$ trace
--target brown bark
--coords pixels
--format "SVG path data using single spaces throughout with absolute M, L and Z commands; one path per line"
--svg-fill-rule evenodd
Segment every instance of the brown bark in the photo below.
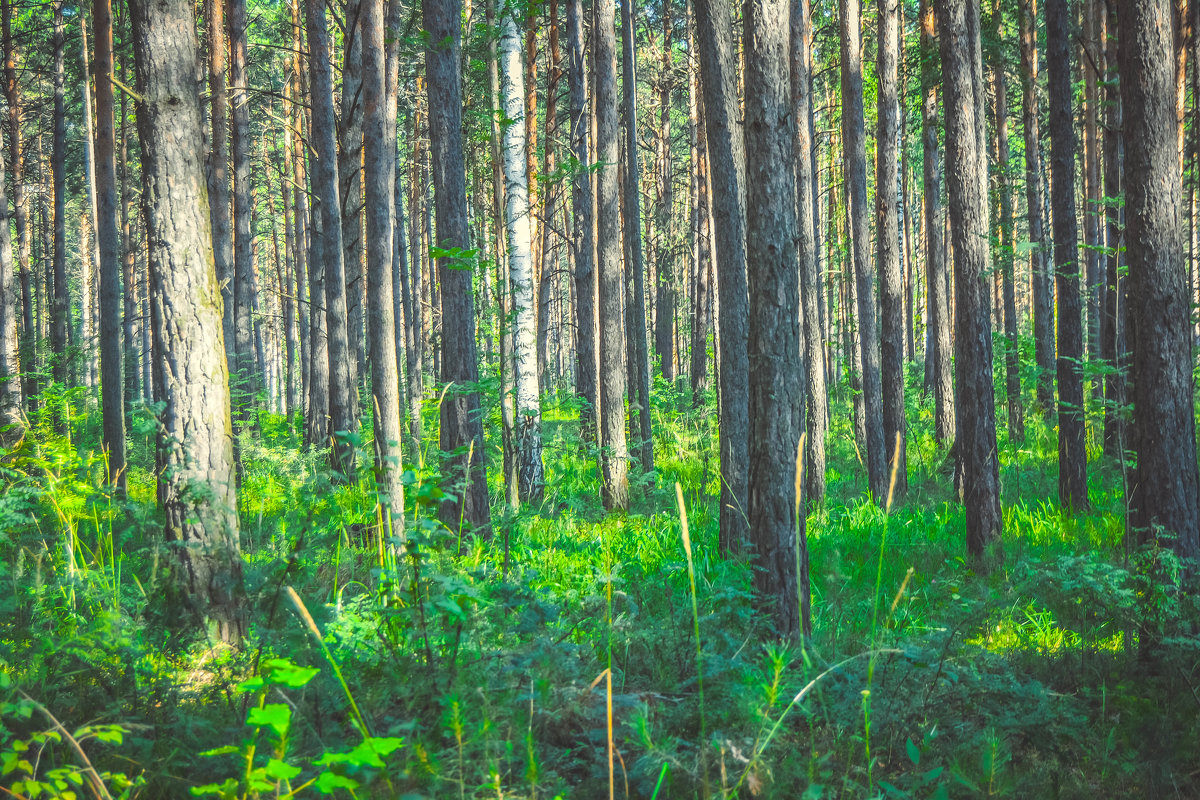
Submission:
M 234 418 L 239 431 L 255 426 L 254 416 L 261 379 L 257 365 L 253 311 L 256 303 L 252 215 L 253 201 L 250 177 L 250 124 L 247 64 L 247 21 L 246 0 L 229 0 L 228 33 L 230 48 L 230 136 L 232 161 L 233 265 L 233 360 L 228 364 L 234 384 L 230 387 L 234 405 Z
M 591 162 L 589 141 L 588 86 L 584 57 L 584 14 L 582 0 L 567 0 L 571 137 L 571 149 L 577 163 L 572 179 L 572 194 L 574 266 L 576 345 L 576 389 L 585 404 L 581 410 L 581 425 L 584 438 L 594 442 L 597 434 L 598 418 L 596 327 L 596 277 L 593 236 L 592 191 L 589 169 Z
M 1108 457 L 1123 458 L 1125 445 L 1125 425 L 1126 379 L 1128 364 L 1125 343 L 1126 298 L 1125 293 L 1124 204 L 1118 200 L 1125 188 L 1123 121 L 1117 42 L 1117 0 L 1106 0 L 1107 34 L 1104 42 L 1106 67 L 1104 140 L 1106 241 L 1105 264 L 1106 281 L 1102 356 L 1110 370 L 1105 377 L 1104 453 Z

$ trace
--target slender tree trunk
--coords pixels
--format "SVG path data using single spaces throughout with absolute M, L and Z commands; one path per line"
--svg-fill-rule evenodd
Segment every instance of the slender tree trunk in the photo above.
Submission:
M 604 506 L 611 510 L 628 508 L 628 453 L 625 424 L 625 375 L 624 330 L 621 311 L 623 278 L 618 165 L 618 120 L 617 116 L 615 10 L 613 0 L 595 0 L 593 7 L 594 20 L 593 38 L 594 99 L 597 119 L 596 154 L 600 165 L 597 170 L 597 239 L 600 383 L 599 387 Z
M 985 113 L 975 74 L 981 70 L 978 42 L 980 35 L 978 10 L 956 0 L 938 0 L 937 11 L 946 108 L 960 112 L 946 115 L 946 164 L 948 199 L 955 262 L 957 406 L 959 412 L 957 446 L 961 469 L 967 532 L 967 550 L 971 557 L 987 566 L 1002 559 L 1001 533 L 1003 524 L 1000 505 L 988 281 L 987 203 L 985 185 L 979 178 L 984 173 L 986 154 L 979 133 L 978 119 Z
M 1188 270 L 1185 261 L 1182 219 L 1182 182 L 1178 157 L 1178 129 L 1173 125 L 1170 4 L 1167 0 L 1127 1 L 1119 5 L 1121 81 L 1126 137 L 1126 209 L 1129 306 L 1127 316 L 1132 363 L 1131 379 L 1134 410 L 1129 443 L 1137 455 L 1130 488 L 1130 527 L 1141 541 L 1157 541 L 1163 531 L 1174 535 L 1167 544 L 1181 556 L 1195 558 L 1200 550 L 1200 513 L 1191 371 Z
M 1083 337 L 1080 301 L 1078 243 L 1075 196 L 1075 161 L 1076 143 L 1072 115 L 1069 0 L 1047 0 L 1047 64 L 1049 80 L 1054 256 L 1057 291 L 1059 426 L 1059 491 L 1062 507 L 1074 512 L 1084 512 L 1088 508 L 1082 375 Z
M 122 259 L 116 188 L 116 141 L 114 125 L 114 99 L 112 79 L 114 72 L 111 0 L 94 0 L 96 105 L 97 118 L 95 158 L 97 197 L 97 236 L 99 255 L 100 367 L 104 448 L 107 453 L 107 480 L 123 494 L 126 486 L 124 371 L 123 359 L 121 279 Z M 0 250 L 8 251 L 0 238 Z
M 364 127 L 364 191 L 366 212 L 369 343 L 373 408 L 375 476 L 379 502 L 383 509 L 384 536 L 391 530 L 398 533 L 404 526 L 404 492 L 400 477 L 402 470 L 399 380 L 395 347 L 396 322 L 394 315 L 392 276 L 392 229 L 396 166 L 395 153 L 395 106 L 389 98 L 386 71 L 384 0 L 362 0 L 362 56 Z
M 704 131 L 700 130 L 698 136 L 695 201 L 693 220 L 695 246 L 692 300 L 691 375 L 691 389 L 694 407 L 699 408 L 705 403 L 704 394 L 709 384 L 708 355 L 708 340 L 710 329 L 710 310 L 712 305 L 713 243 L 709 160 Z M 702 96 L 698 101 L 699 128 L 703 128 L 704 104 Z M 738 549 L 744 540 L 739 540 Z
M 624 185 L 625 215 L 624 235 L 630 259 L 628 265 L 632 286 L 632 301 L 625 309 L 632 361 L 628 366 L 629 382 L 630 428 L 637 439 L 637 452 L 642 472 L 649 473 L 654 471 L 653 442 L 650 417 L 649 368 L 644 278 L 645 268 L 641 225 L 640 174 L 638 150 L 636 96 L 636 51 L 634 43 L 633 0 L 621 0 L 623 58 L 622 62 L 622 111 L 624 118 L 626 180 Z
M 572 177 L 573 236 L 574 260 L 576 344 L 576 391 L 584 403 L 581 413 L 582 434 L 586 440 L 595 441 L 598 422 L 596 325 L 596 277 L 593 241 L 592 194 L 590 175 L 589 125 L 587 75 L 584 59 L 584 25 L 582 0 L 567 0 L 571 137 L 571 148 L 578 165 Z
M 211 131 L 207 168 L 215 263 L 223 300 L 223 340 L 231 372 L 240 364 L 236 348 L 235 323 L 235 290 L 234 253 L 229 164 L 230 111 L 226 72 L 228 45 L 225 16 L 225 0 L 208 0 L 205 4 L 208 44 L 208 79 Z
M 1008 120 L 1007 80 L 1004 55 L 1002 13 L 998 0 L 993 0 L 994 39 L 1001 50 L 992 66 L 992 78 L 995 101 L 994 110 L 994 124 L 997 159 L 999 207 L 1000 215 L 998 227 L 998 253 L 1001 260 L 1000 268 L 1003 278 L 1003 316 L 1005 339 L 1005 376 L 1008 434 L 1011 442 L 1022 443 L 1025 437 L 1021 394 L 1015 287 L 1015 250 Z
M 748 511 L 756 594 L 769 605 L 777 635 L 787 638 L 811 635 L 805 528 L 798 471 L 801 467 L 800 437 L 804 429 L 803 374 L 801 359 L 799 290 L 794 169 L 780 169 L 780 165 L 795 164 L 792 95 L 789 84 L 789 27 L 780 23 L 789 19 L 790 0 L 750 0 L 745 3 L 746 49 L 745 137 L 747 202 L 746 249 L 750 306 L 748 349 L 749 367 L 750 467 Z
M 37 411 L 38 397 L 35 357 L 36 332 L 31 271 L 32 232 L 29 217 L 29 205 L 25 195 L 24 161 L 21 128 L 21 98 L 17 75 L 16 52 L 12 36 L 13 0 L 1 0 L 0 9 L 2 19 L 5 68 L 5 96 L 8 107 L 9 152 L 13 191 L 13 214 L 17 239 L 17 249 L 21 306 L 19 346 L 19 359 L 25 373 L 22 391 L 27 409 L 31 415 Z
M 516 423 L 516 451 L 519 501 L 540 504 L 544 492 L 539 387 L 539 371 L 537 340 L 539 324 L 534 304 L 532 226 L 528 194 L 528 177 L 526 171 L 526 125 L 510 124 L 503 129 L 503 167 L 505 178 L 505 217 L 507 232 L 509 276 L 515 322 Z M 500 38 L 501 93 L 505 118 L 519 120 L 524 114 L 525 87 L 520 31 L 514 8 L 508 7 L 501 11 Z
M 491 522 L 486 479 L 486 460 L 477 384 L 479 377 L 475 338 L 475 319 L 471 269 L 462 269 L 457 257 L 438 258 L 441 293 L 442 352 L 441 375 L 448 388 L 441 405 L 440 448 L 449 455 L 444 471 L 456 500 L 441 504 L 441 518 L 451 530 L 458 531 L 463 522 L 483 535 L 489 531 Z M 437 215 L 438 246 L 444 249 L 465 248 L 469 245 L 462 132 L 462 103 L 459 32 L 462 0 L 423 0 L 424 23 L 430 35 L 425 57 L 428 86 L 429 125 Z
M 340 193 L 343 258 L 345 272 L 348 346 L 352 359 L 354 386 L 359 386 L 358 364 L 365 364 L 364 315 L 363 229 L 365 208 L 363 201 L 363 121 L 362 32 L 363 0 L 349 0 L 345 4 L 342 74 L 338 136 L 338 172 Z
M 1105 285 L 1101 249 L 1103 245 L 1102 206 L 1102 174 L 1099 132 L 1100 106 L 1099 71 L 1103 69 L 1103 54 L 1099 47 L 1099 36 L 1103 26 L 1102 17 L 1098 23 L 1097 14 L 1101 4 L 1096 0 L 1082 0 L 1082 35 L 1079 47 L 1081 53 L 1080 62 L 1084 79 L 1083 137 L 1084 229 L 1084 259 L 1086 283 L 1084 314 L 1086 321 L 1086 352 L 1089 360 L 1099 361 L 1102 345 L 1101 311 L 1104 306 L 1103 292 Z M 1098 400 L 1102 395 L 1102 379 L 1098 374 L 1093 378 L 1092 397 Z
M 694 0 L 696 27 L 704 105 L 705 137 L 711 175 L 718 301 L 719 357 L 721 372 L 719 408 L 721 483 L 719 548 L 724 554 L 740 551 L 749 539 L 748 517 L 749 439 L 748 290 L 747 286 L 746 191 L 744 140 L 734 129 L 739 119 L 737 74 L 730 19 L 730 7 L 725 0 Z
M 822 502 L 825 492 L 825 439 L 827 427 L 824 348 L 819 316 L 820 296 L 817 260 L 820 247 L 816 237 L 817 228 L 812 151 L 815 145 L 812 138 L 813 120 L 812 95 L 812 28 L 810 0 L 795 0 L 791 3 L 790 62 L 791 100 L 794 111 L 794 154 L 797 208 L 797 237 L 799 268 L 799 289 L 802 306 L 807 428 L 804 496 L 811 503 Z
M 1105 0 L 1107 16 L 1105 101 L 1106 110 L 1104 134 L 1106 241 L 1105 258 L 1106 276 L 1103 357 L 1110 370 L 1105 375 L 1104 455 L 1124 459 L 1125 437 L 1124 432 L 1127 358 L 1125 344 L 1125 319 L 1126 313 L 1125 290 L 1124 205 L 1120 199 L 1126 187 L 1123 171 L 1124 151 L 1122 100 L 1118 64 L 1118 33 L 1117 0 Z
M 70 300 L 66 269 L 66 138 L 64 44 L 65 29 L 63 12 L 65 0 L 58 0 L 54 7 L 53 52 L 53 87 L 54 91 L 53 134 L 53 148 L 51 160 L 51 169 L 53 184 L 53 288 L 50 319 L 50 342 L 53 355 L 52 374 L 54 381 L 65 386 L 69 380 L 70 372 L 68 360 Z M 66 416 L 58 418 L 56 425 L 63 433 L 66 429 Z
M 901 22 L 901 0 L 881 0 L 877 75 L 878 85 L 878 114 L 876 200 L 877 218 L 876 242 L 880 292 L 880 364 L 884 452 L 888 463 L 894 465 L 887 499 L 903 496 L 907 490 L 907 476 L 904 373 L 905 306 L 901 258 L 899 150 L 901 121 L 899 95 L 899 73 Z
M 542 392 L 548 388 L 549 343 L 551 323 L 556 251 L 552 246 L 558 196 L 557 186 L 551 183 L 545 193 L 543 223 L 540 227 L 541 236 L 539 250 L 540 259 L 537 306 L 537 376 Z M 549 48 L 550 54 L 548 70 L 545 128 L 546 133 L 543 160 L 542 175 L 551 176 L 557 171 L 556 148 L 558 121 L 557 101 L 559 82 L 562 74 L 559 38 L 558 0 L 549 0 Z M 530 216 L 531 230 L 534 224 Z
M 12 263 L 12 245 L 10 228 L 7 222 L 8 206 L 4 180 L 4 164 L 2 151 L 0 151 L 0 215 L 5 215 L 4 223 L 0 225 L 0 446 L 8 446 L 20 439 L 23 433 L 21 420 L 22 390 L 20 379 L 21 364 L 19 357 L 18 331 L 19 301 Z
M 662 63 L 659 85 L 659 104 L 660 108 L 658 168 L 659 178 L 658 203 L 656 224 L 659 240 L 656 268 L 656 301 L 655 350 L 659 358 L 659 371 L 666 383 L 673 384 L 677 378 L 674 329 L 676 310 L 676 286 L 674 240 L 671 229 L 674 203 L 673 164 L 671 148 L 671 100 L 674 87 L 673 68 L 673 20 L 670 0 L 664 0 L 662 17 L 663 21 Z
M 1024 0 L 1021 4 L 1021 42 L 1024 146 L 1026 170 L 1026 191 L 1028 218 L 1028 236 L 1031 243 L 1031 283 L 1036 365 L 1038 369 L 1037 390 L 1038 402 L 1046 416 L 1054 416 L 1054 374 L 1055 352 L 1053 308 L 1053 291 L 1044 224 L 1046 216 L 1041 156 L 1038 87 L 1038 61 L 1036 27 L 1036 0 Z
M 96 317 L 99 303 L 97 271 L 100 261 L 99 244 L 96 234 L 98 223 L 96 200 L 95 131 L 92 109 L 92 91 L 90 73 L 86 14 L 80 14 L 80 62 L 82 74 L 88 76 L 82 82 L 80 89 L 84 123 L 84 153 L 87 208 L 80 216 L 80 254 L 81 318 L 79 343 L 82 362 L 80 380 L 88 388 L 98 385 L 98 374 Z
M 167 540 L 177 542 L 184 587 L 201 611 L 216 623 L 218 637 L 236 643 L 246 631 L 240 604 L 242 581 L 227 369 L 221 346 L 221 298 L 214 266 L 211 229 L 205 192 L 199 93 L 195 78 L 196 50 L 192 4 L 183 0 L 131 1 L 139 102 L 138 114 L 145 186 L 156 348 L 156 381 L 166 405 L 161 417 L 159 492 L 164 506 Z
M 356 386 L 347 331 L 346 290 L 343 255 L 331 72 L 324 0 L 307 0 L 307 23 L 311 95 L 314 160 L 313 180 L 321 215 L 321 254 L 313 253 L 313 274 L 317 273 L 316 263 L 322 262 L 321 280 L 324 291 L 329 379 L 329 435 L 333 437 L 331 468 L 343 480 L 352 480 L 356 472 L 354 447 L 346 435 L 357 433 Z M 314 351 L 320 337 L 313 336 Z
M 253 202 L 250 171 L 250 124 L 247 61 L 247 19 L 246 0 L 229 0 L 228 33 L 230 48 L 231 115 L 230 122 L 232 166 L 233 257 L 233 303 L 234 360 L 228 365 L 235 378 L 231 390 L 234 401 L 234 418 L 239 431 L 255 426 L 254 417 L 260 380 L 256 366 L 255 331 L 253 312 L 256 301 L 252 214 Z M 214 5 L 221 0 L 212 0 Z
M 881 504 L 885 501 L 888 483 L 887 467 L 889 446 L 885 440 L 883 419 L 879 340 L 877 336 L 875 291 L 869 256 L 870 239 L 866 181 L 866 159 L 864 125 L 861 26 L 861 0 L 840 0 L 841 37 L 842 120 L 847 206 L 847 217 L 850 228 L 850 241 L 856 287 L 858 337 L 862 366 L 862 390 L 866 437 L 864 444 L 866 450 L 869 488 L 876 502 Z

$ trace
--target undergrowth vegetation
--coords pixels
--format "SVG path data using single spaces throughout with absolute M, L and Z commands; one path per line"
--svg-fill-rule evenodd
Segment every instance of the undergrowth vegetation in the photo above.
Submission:
M 136 410 L 129 499 L 118 501 L 103 487 L 95 407 L 78 395 L 68 437 L 40 425 L 0 460 L 0 788 L 13 797 L 405 797 L 409 798 L 974 797 L 1196 796 L 1200 791 L 1200 618 L 1189 572 L 1166 551 L 1131 551 L 1124 542 L 1123 471 L 1093 455 L 1090 514 L 1064 517 L 1056 504 L 1055 431 L 1033 415 L 1021 448 L 1002 442 L 1004 568 L 976 575 L 965 557 L 963 512 L 951 494 L 947 460 L 930 439 L 931 413 L 924 400 L 911 398 L 910 491 L 887 510 L 867 500 L 847 405 L 833 403 L 828 497 L 806 520 L 812 573 L 814 636 L 804 649 L 773 643 L 756 611 L 748 565 L 717 555 L 718 465 L 714 416 L 661 384 L 656 388 L 657 474 L 636 481 L 631 512 L 606 516 L 599 503 L 594 449 L 579 437 L 576 408 L 565 399 L 544 411 L 548 497 L 542 507 L 497 515 L 491 538 L 475 538 L 436 523 L 441 487 L 435 447 L 407 465 L 405 531 L 380 532 L 369 473 L 350 486 L 336 485 L 285 419 L 263 415 L 258 434 L 241 440 L 240 500 L 251 634 L 243 650 L 229 650 L 207 637 L 172 583 L 173 556 L 154 508 L 153 407 Z M 493 507 L 502 507 L 503 489 L 493 468 Z

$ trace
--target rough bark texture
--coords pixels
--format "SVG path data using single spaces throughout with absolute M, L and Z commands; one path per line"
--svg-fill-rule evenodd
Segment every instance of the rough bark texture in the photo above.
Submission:
M 1125 116 L 1128 277 L 1128 333 L 1131 346 L 1133 418 L 1129 443 L 1138 456 L 1130 487 L 1130 527 L 1143 542 L 1158 538 L 1164 532 L 1174 535 L 1168 545 L 1182 556 L 1195 558 L 1200 550 L 1200 512 L 1191 370 L 1188 276 L 1182 227 L 1182 183 L 1177 153 L 1178 135 L 1174 120 L 1170 0 L 1126 0 L 1120 4 L 1121 86 Z
M 69 380 L 68 347 L 70 304 L 66 267 L 66 166 L 65 162 L 67 143 L 64 82 L 64 0 L 57 0 L 54 9 L 53 51 L 53 148 L 51 158 L 53 217 L 52 287 L 50 317 L 50 343 L 53 356 L 52 375 L 55 382 L 65 385 Z M 58 417 L 56 425 L 65 432 L 66 420 Z
M 590 161 L 587 77 L 584 60 L 584 25 L 582 0 L 567 0 L 568 48 L 569 52 L 568 79 L 570 94 L 570 135 L 572 152 L 577 162 L 572 178 L 572 202 L 574 234 L 571 238 L 574 254 L 576 345 L 576 388 L 585 405 L 581 410 L 581 423 L 584 437 L 595 442 L 598 420 L 596 326 L 596 276 L 594 254 Z
M 856 318 L 861 362 L 862 396 L 865 427 L 865 446 L 869 488 L 876 503 L 883 504 L 887 494 L 889 445 L 885 441 L 883 420 L 879 341 L 877 336 L 875 286 L 869 258 L 870 237 L 867 193 L 863 98 L 861 8 L 861 0 L 840 0 L 841 45 L 842 127 L 848 222 L 856 292 Z
M 756 594 L 769 606 L 777 635 L 790 639 L 811 631 L 806 607 L 808 595 L 804 517 L 799 514 L 799 442 L 804 426 L 803 377 L 800 350 L 799 266 L 797 261 L 794 170 L 779 167 L 794 164 L 794 140 L 789 73 L 789 24 L 789 0 L 747 0 L 744 7 L 746 23 L 746 55 L 745 139 L 747 190 L 747 257 L 750 306 L 748 349 L 749 368 L 750 468 L 748 511 Z
M 215 624 L 219 638 L 228 642 L 241 639 L 245 624 L 239 605 L 242 586 L 227 367 L 221 342 L 222 302 L 215 270 L 201 145 L 202 139 L 192 4 L 184 0 L 135 0 L 130 3 L 138 89 L 141 96 L 137 116 L 141 140 L 155 344 L 155 381 L 165 405 L 160 421 L 159 492 L 165 514 L 167 539 L 177 544 L 185 592 Z
M 877 81 L 878 79 L 878 127 L 877 131 L 876 208 L 877 212 L 876 245 L 880 295 L 880 369 L 882 393 L 883 440 L 887 462 L 894 477 L 888 487 L 889 499 L 903 496 L 907 489 L 907 474 L 904 381 L 904 349 L 905 327 L 904 282 L 901 260 L 899 151 L 900 139 L 899 68 L 901 24 L 901 0 L 880 0 Z
M 22 390 L 20 382 L 20 364 L 18 349 L 18 331 L 19 301 L 13 272 L 11 235 L 9 223 L 9 211 L 4 183 L 4 160 L 0 152 L 0 446 L 5 446 L 21 438 L 21 412 Z
M 1007 340 L 1005 351 L 1005 377 L 1008 435 L 1011 442 L 1022 443 L 1025 437 L 1021 394 L 1017 323 L 1016 319 L 1014 229 L 1012 198 L 1013 191 L 1010 167 L 1007 86 L 1003 41 L 1002 13 L 998 0 L 993 3 L 994 38 L 1000 49 L 992 66 L 992 76 L 994 95 L 994 124 L 998 178 L 997 187 L 999 204 L 998 237 L 998 252 L 1003 282 L 1002 296 L 1004 332 Z
M 628 452 L 625 423 L 625 336 L 621 310 L 623 286 L 622 249 L 618 169 L 618 130 L 614 6 L 613 0 L 597 0 L 594 4 L 593 48 L 594 96 L 597 120 L 596 146 L 599 165 L 596 171 L 597 191 L 597 249 L 599 324 L 600 414 L 604 505 L 610 509 L 625 509 L 628 505 Z
M 342 256 L 341 222 L 330 59 L 324 0 L 307 0 L 307 23 L 312 114 L 313 179 L 321 220 L 321 254 L 313 253 L 313 273 L 317 274 L 316 264 L 320 262 L 325 304 L 325 330 L 329 371 L 329 426 L 327 435 L 332 437 L 331 468 L 344 479 L 351 479 L 356 471 L 354 449 L 347 436 L 358 432 L 356 409 L 356 390 L 347 333 L 346 284 Z M 314 351 L 318 345 L 314 335 Z
M 96 145 L 95 150 L 97 233 L 99 256 L 100 369 L 103 425 L 103 442 L 107 455 L 108 480 L 123 494 L 125 488 L 125 439 L 121 280 L 122 258 L 117 200 L 116 141 L 114 125 L 113 62 L 113 34 L 111 0 L 94 0 L 93 11 L 95 40 L 96 112 Z M 0 249 L 9 250 L 0 237 Z
M 364 186 L 366 225 L 369 341 L 373 406 L 374 460 L 376 486 L 386 526 L 390 518 L 391 530 L 398 533 L 403 527 L 404 492 L 400 477 L 402 470 L 399 382 L 395 345 L 396 320 L 394 316 L 392 274 L 393 244 L 392 240 L 393 202 L 396 169 L 394 124 L 395 114 L 387 93 L 384 12 L 384 0 L 362 0 L 363 15 L 362 36 L 364 130 Z
M 807 431 L 805 465 L 805 500 L 810 503 L 822 502 L 825 492 L 825 439 L 828 422 L 824 356 L 824 339 L 821 332 L 818 260 L 819 246 L 816 237 L 815 179 L 812 155 L 815 144 L 813 140 L 812 65 L 812 35 L 810 0 L 794 0 L 791 4 L 790 57 L 791 101 L 795 113 L 793 117 L 796 208 L 796 234 L 802 316 Z
M 1075 168 L 1076 140 L 1073 126 L 1070 53 L 1069 0 L 1048 0 L 1046 8 L 1051 155 L 1051 201 L 1053 205 L 1054 260 L 1057 291 L 1057 376 L 1059 399 L 1059 495 L 1064 508 L 1079 512 L 1088 509 L 1082 371 L 1083 345 L 1082 314 L 1079 279 L 1080 271 L 1075 195 Z
M 1118 39 L 1117 0 L 1106 0 L 1107 22 L 1107 37 L 1105 42 L 1106 82 L 1105 86 L 1106 112 L 1104 134 L 1106 242 L 1105 261 L 1106 281 L 1102 357 L 1111 369 L 1105 377 L 1104 452 L 1107 457 L 1124 458 L 1125 434 L 1126 371 L 1128 366 L 1125 341 L 1126 300 L 1125 293 L 1124 204 L 1118 201 L 1124 191 L 1124 159 L 1123 112 L 1118 64 Z
M 675 345 L 676 290 L 675 245 L 672 224 L 674 200 L 674 176 L 671 146 L 671 102 L 674 86 L 673 18 L 670 0 L 664 0 L 663 15 L 662 63 L 659 78 L 659 102 L 658 159 L 657 168 L 659 184 L 656 223 L 658 239 L 656 267 L 655 332 L 655 350 L 659 360 L 659 371 L 665 381 L 673 385 L 678 375 Z
M 1097 13 L 1101 3 L 1096 0 L 1082 0 L 1080 49 L 1080 64 L 1084 79 L 1083 131 L 1084 237 L 1084 259 L 1086 284 L 1084 310 L 1086 324 L 1085 341 L 1088 360 L 1098 361 L 1101 349 L 1101 310 L 1103 306 L 1104 274 L 1101 262 L 1103 241 L 1102 178 L 1099 127 L 1100 112 L 1099 71 L 1103 69 L 1103 54 L 1099 47 L 1099 37 L 1103 22 L 1098 25 Z M 1102 379 L 1097 375 L 1093 380 L 1092 397 L 1097 399 L 1102 393 Z
M 1038 86 L 1039 65 L 1036 32 L 1037 0 L 1025 0 L 1021 4 L 1021 46 L 1023 102 L 1022 115 L 1025 151 L 1028 235 L 1031 245 L 1031 299 L 1035 346 L 1035 362 L 1038 368 L 1037 399 L 1045 414 L 1052 416 L 1054 412 L 1054 389 L 1055 345 L 1053 307 L 1053 289 L 1044 222 L 1046 216 L 1041 155 Z
M 960 0 L 938 0 L 937 11 L 946 108 L 958 109 L 961 113 L 947 114 L 946 147 L 947 189 L 955 267 L 956 335 L 956 405 L 958 412 L 958 457 L 961 468 L 967 532 L 967 550 L 971 557 L 987 566 L 1002 557 L 1000 537 L 1002 531 L 992 370 L 986 186 L 979 179 L 986 157 L 979 134 L 977 121 L 984 111 L 980 96 L 975 92 L 978 51 L 974 44 L 980 36 L 977 14 L 972 14 Z
M 234 418 L 240 429 L 253 426 L 254 410 L 260 382 L 255 347 L 255 329 L 253 311 L 256 303 L 255 290 L 255 266 L 252 219 L 253 199 L 250 175 L 250 125 L 247 62 L 247 22 L 246 0 L 229 0 L 228 30 L 230 47 L 231 116 L 230 123 L 233 184 L 232 193 L 233 217 L 233 301 L 234 359 L 229 366 L 234 383 L 231 389 L 234 405 Z
M 223 301 L 223 340 L 228 363 L 232 366 L 236 364 L 234 317 L 235 302 L 234 259 L 229 163 L 229 97 L 226 73 L 228 47 L 225 16 L 225 0 L 209 0 L 205 3 L 206 32 L 208 39 L 208 87 L 210 98 L 209 116 L 211 128 L 206 176 L 208 184 L 215 264 Z
M 934 436 L 937 443 L 947 446 L 956 438 L 953 378 L 951 360 L 951 323 L 946 256 L 942 234 L 941 181 L 938 147 L 938 71 L 936 47 L 936 24 L 933 0 L 922 0 L 920 13 L 922 62 L 921 74 L 922 96 L 922 134 L 924 186 L 923 211 L 925 221 L 927 322 L 929 332 L 928 369 L 934 400 Z
M 749 473 L 748 366 L 747 356 L 748 308 L 745 202 L 745 161 L 743 136 L 736 128 L 739 119 L 737 78 L 730 19 L 730 9 L 725 0 L 695 0 L 696 27 L 704 103 L 705 134 L 711 177 L 720 334 L 719 343 L 721 372 L 719 408 L 721 475 L 720 526 L 719 542 L 722 553 L 740 550 L 748 539 L 747 502 Z
M 441 518 L 451 530 L 458 531 L 462 523 L 485 534 L 491 526 L 486 480 L 484 443 L 477 384 L 479 377 L 476 350 L 472 270 L 453 257 L 438 258 L 442 333 L 441 378 L 449 387 L 441 406 L 440 448 L 449 455 L 443 469 L 455 500 L 441 504 Z M 462 132 L 462 99 L 460 65 L 461 0 L 423 0 L 424 24 L 430 35 L 425 57 L 428 88 L 429 126 L 436 205 L 438 246 L 444 249 L 469 247 Z
M 22 390 L 27 409 L 31 414 L 37 410 L 37 380 L 35 376 L 35 346 L 36 336 L 31 269 L 32 232 L 29 217 L 29 206 L 25 194 L 24 165 L 21 126 L 21 101 L 18 81 L 16 52 L 11 31 L 14 0 L 1 0 L 0 7 L 2 18 L 5 71 L 4 82 L 8 113 L 9 156 L 13 190 L 13 215 L 17 237 L 17 250 L 21 307 L 21 320 L 19 344 L 19 354 L 25 373 Z
M 630 428 L 636 439 L 636 449 L 642 471 L 648 473 L 654 470 L 652 430 L 650 416 L 648 340 L 647 336 L 645 279 L 640 192 L 640 165 L 638 155 L 636 92 L 636 50 L 634 42 L 634 0 L 622 0 L 621 6 L 623 54 L 622 59 L 622 112 L 624 119 L 625 148 L 624 219 L 623 233 L 629 258 L 626 266 L 631 285 L 631 300 L 625 309 L 627 333 L 631 358 L 628 367 L 629 380 Z
M 539 504 L 544 492 L 537 342 L 538 312 L 534 305 L 532 234 L 526 166 L 525 126 L 517 122 L 503 127 L 503 169 L 505 177 L 505 219 L 507 232 L 509 273 L 515 322 L 514 338 L 516 390 L 516 449 L 519 501 Z M 501 96 L 505 118 L 520 121 L 525 113 L 524 104 L 525 91 L 521 38 L 514 9 L 508 6 L 501 11 L 500 32 Z
M 358 386 L 357 364 L 365 364 L 363 297 L 364 293 L 363 250 L 364 205 L 363 200 L 363 95 L 362 34 L 363 0 L 350 0 L 344 5 L 343 50 L 340 95 L 338 174 L 341 205 L 343 260 L 345 270 L 348 344 L 354 363 L 354 386 Z

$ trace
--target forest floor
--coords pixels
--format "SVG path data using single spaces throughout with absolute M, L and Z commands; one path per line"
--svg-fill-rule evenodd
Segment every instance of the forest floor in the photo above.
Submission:
M 128 502 L 116 503 L 100 484 L 99 415 L 80 393 L 69 439 L 40 426 L 0 466 L 0 784 L 7 796 L 182 797 L 200 793 L 223 797 L 590 798 L 797 797 L 1200 797 L 1200 645 L 1197 594 L 1172 589 L 1190 579 L 1167 551 L 1131 551 L 1124 545 L 1123 471 L 1092 448 L 1089 513 L 1068 517 L 1058 510 L 1055 430 L 1031 412 L 1024 445 L 1001 440 L 1004 567 L 977 575 L 966 558 L 963 513 L 951 494 L 945 456 L 931 440 L 932 410 L 910 383 L 909 490 L 886 511 L 868 501 L 845 400 L 833 404 L 827 499 L 807 517 L 815 632 L 806 650 L 770 643 L 755 608 L 748 565 L 718 555 L 716 422 L 711 403 L 696 410 L 663 384 L 655 390 L 656 474 L 635 477 L 631 512 L 606 516 L 599 503 L 594 450 L 580 439 L 575 407 L 552 401 L 545 410 L 547 501 L 513 516 L 497 511 L 492 538 L 480 541 L 437 525 L 436 436 L 407 476 L 407 546 L 378 535 L 369 468 L 357 484 L 337 487 L 283 418 L 263 414 L 259 434 L 243 437 L 240 499 L 250 635 L 240 651 L 210 641 L 171 587 L 171 553 L 155 515 L 150 413 L 137 411 Z M 494 508 L 502 508 L 498 410 L 488 417 Z M 691 583 L 676 497 L 677 482 L 686 506 L 696 579 Z M 427 431 L 436 430 L 436 409 L 429 405 Z

